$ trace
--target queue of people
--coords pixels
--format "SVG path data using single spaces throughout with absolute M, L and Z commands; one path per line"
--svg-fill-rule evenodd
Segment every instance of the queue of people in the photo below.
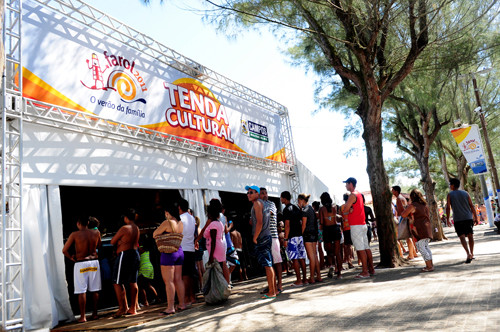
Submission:
M 280 195 L 280 202 L 285 206 L 280 214 L 274 203 L 269 200 L 266 188 L 253 185 L 246 186 L 247 197 L 252 206 L 249 220 L 254 258 L 266 273 L 267 286 L 261 293 L 261 299 L 275 299 L 283 290 L 282 274 L 294 271 L 296 279 L 290 287 L 297 287 L 322 282 L 321 267 L 328 267 L 328 278 L 341 279 L 344 264 L 353 269 L 354 248 L 362 271 L 354 279 L 366 279 L 376 275 L 370 244 L 372 234 L 376 239 L 376 220 L 370 208 L 365 206 L 364 196 L 356 190 L 357 180 L 351 177 L 344 181 L 348 194 L 344 195 L 344 204 L 338 207 L 327 192 L 322 194 L 319 202 L 309 203 L 310 195 L 300 194 L 295 205 L 289 191 L 283 191 Z M 161 251 L 159 262 L 167 299 L 167 306 L 160 314 L 171 315 L 189 308 L 196 301 L 195 288 L 201 289 L 207 286 L 193 281 L 193 275 L 203 276 L 202 252 L 207 249 L 209 265 L 217 262 L 228 289 L 232 288 L 230 272 L 237 271 L 242 281 L 248 279 L 245 269 L 247 265 L 242 250 L 242 236 L 224 215 L 224 208 L 219 199 L 212 199 L 207 208 L 207 220 L 202 230 L 190 211 L 188 201 L 181 199 L 174 205 L 170 205 L 163 209 L 165 220 L 152 232 L 156 241 L 170 234 L 176 234 L 179 242 L 167 251 Z M 112 317 L 135 315 L 140 308 L 138 297 L 140 292 L 143 304 L 148 302 L 146 290 L 153 294 L 155 303 L 160 299 L 152 283 L 154 271 L 147 248 L 140 244 L 140 231 L 135 222 L 137 215 L 133 209 L 128 209 L 122 217 L 124 224 L 112 238 L 111 243 L 116 249 L 117 257 L 113 265 L 112 279 L 119 308 Z M 85 321 L 86 293 L 91 292 L 93 300 L 93 311 L 89 319 L 97 319 L 97 303 L 101 286 L 101 274 L 98 256 L 101 239 L 96 218 L 82 219 L 77 220 L 78 231 L 71 234 L 63 249 L 63 254 L 74 262 L 74 282 L 80 310 L 80 323 Z M 410 192 L 410 205 L 401 194 L 401 189 L 394 185 L 392 192 L 396 199 L 394 209 L 400 225 L 405 220 L 411 233 L 404 239 L 409 248 L 409 259 L 415 258 L 417 249 L 425 261 L 423 272 L 435 271 L 429 246 L 432 236 L 429 209 L 422 193 L 417 188 Z M 473 260 L 472 215 L 477 224 L 478 216 L 466 191 L 458 191 L 459 184 L 454 178 L 450 183 L 451 191 L 448 198 L 447 213 L 453 208 L 455 219 L 455 228 L 467 254 L 466 264 Z M 306 257 L 309 262 L 309 277 L 306 268 Z M 126 290 L 130 293 L 128 304 Z

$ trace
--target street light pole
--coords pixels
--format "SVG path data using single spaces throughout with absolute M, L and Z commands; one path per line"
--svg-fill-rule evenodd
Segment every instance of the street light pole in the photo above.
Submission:
M 491 173 L 494 181 L 494 185 L 496 189 L 496 203 L 498 208 L 499 200 L 500 188 L 497 171 L 495 164 L 494 157 L 491 148 L 490 144 L 487 130 L 486 123 L 482 109 L 480 97 L 476 79 L 474 73 L 471 74 L 477 104 L 479 109 L 479 115 L 483 131 L 483 135 L 488 155 L 488 157 L 491 169 Z

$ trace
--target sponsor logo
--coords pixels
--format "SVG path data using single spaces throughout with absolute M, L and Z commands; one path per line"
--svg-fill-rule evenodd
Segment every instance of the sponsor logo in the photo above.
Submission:
M 241 133 L 257 140 L 265 142 L 269 142 L 267 127 L 254 122 L 249 120 L 245 121 L 246 120 L 242 120 L 241 123 Z
M 87 65 L 92 74 L 92 81 L 86 80 L 92 83 L 86 83 L 80 79 L 80 81 L 87 89 L 95 90 L 114 91 L 119 94 L 121 101 L 128 103 L 140 102 L 146 105 L 146 100 L 137 96 L 140 94 L 147 91 L 146 85 L 140 73 L 135 67 L 135 62 L 121 56 L 116 56 L 105 51 L 103 52 L 105 67 L 103 68 L 96 53 L 92 53 L 91 58 L 86 60 Z
M 471 139 L 473 140 L 468 140 L 462 144 L 462 149 L 464 152 L 468 150 L 473 150 L 478 148 L 479 146 L 475 139 Z

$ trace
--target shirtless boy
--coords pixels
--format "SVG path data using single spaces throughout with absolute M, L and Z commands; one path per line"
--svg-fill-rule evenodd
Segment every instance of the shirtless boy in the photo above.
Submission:
M 138 288 L 137 281 L 140 262 L 140 256 L 137 250 L 140 234 L 139 229 L 135 224 L 136 211 L 129 208 L 123 218 L 125 225 L 121 227 L 112 239 L 111 244 L 116 247 L 117 258 L 116 258 L 113 269 L 113 283 L 119 306 L 118 311 L 112 316 L 116 318 L 126 315 L 133 315 L 137 314 L 136 307 L 138 296 Z M 126 291 L 124 285 L 128 282 L 130 289 L 130 295 L 131 305 L 129 309 L 126 296 Z
M 231 239 L 238 255 L 239 260 L 240 264 L 239 269 L 239 281 L 248 280 L 248 278 L 246 272 L 246 265 L 247 265 L 244 253 L 243 254 L 243 249 L 242 238 L 241 234 L 233 227 L 230 232 Z
M 101 239 L 99 234 L 93 231 L 88 229 L 89 220 L 82 218 L 77 221 L 78 231 L 71 233 L 62 251 L 66 257 L 75 263 L 74 268 L 74 293 L 78 295 L 78 299 L 80 311 L 80 318 L 77 322 L 86 322 L 85 312 L 86 308 L 86 291 L 92 292 L 94 305 L 93 309 L 93 313 L 90 319 L 97 319 L 97 304 L 101 287 L 101 280 L 100 267 L 97 255 L 97 250 L 101 245 Z M 75 254 L 73 255 L 69 252 L 73 243 L 75 248 Z

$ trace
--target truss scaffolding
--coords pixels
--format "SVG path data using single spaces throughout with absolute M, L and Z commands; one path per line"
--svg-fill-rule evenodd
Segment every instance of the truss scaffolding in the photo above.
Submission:
M 23 120 L 27 122 L 84 134 L 151 147 L 156 149 L 177 152 L 199 157 L 227 162 L 247 167 L 290 174 L 294 173 L 294 165 L 279 162 L 263 158 L 259 158 L 243 153 L 179 137 L 133 125 L 121 123 L 86 113 L 44 103 L 34 100 L 25 98 L 24 113 Z
M 290 124 L 287 109 L 282 105 L 180 54 L 138 31 L 94 8 L 78 0 L 32 0 L 35 2 L 63 16 L 103 34 L 128 47 L 150 56 L 165 66 L 169 66 L 202 81 L 221 94 L 235 96 L 280 116 L 281 122 L 281 135 L 284 141 L 286 162 L 279 162 L 159 132 L 140 127 L 108 120 L 104 118 L 22 97 L 22 64 L 21 39 L 22 9 L 21 0 L 3 0 L 3 27 L 2 31 L 4 60 L 2 85 L 1 144 L 1 163 L 2 171 L 1 182 L 0 258 L 1 262 L 0 281 L 1 327 L 5 330 L 23 330 L 23 253 L 24 249 L 22 231 L 22 139 L 24 122 L 150 147 L 163 151 L 170 151 L 262 170 L 287 174 L 290 180 L 292 194 L 296 197 L 300 191 L 300 185 Z
M 1 264 L 0 278 L 1 318 L 1 325 L 4 330 L 23 330 L 23 284 L 22 280 L 23 266 L 23 248 L 22 221 L 22 173 L 21 169 L 22 161 L 22 127 L 21 94 L 22 90 L 21 67 L 21 2 L 17 0 L 12 1 L 6 0 L 3 3 L 3 16 L 2 41 L 4 62 L 2 66 L 3 72 L 2 82 L 1 155 L 2 172 L 1 181 L 1 226 L 1 252 L 0 256 Z

